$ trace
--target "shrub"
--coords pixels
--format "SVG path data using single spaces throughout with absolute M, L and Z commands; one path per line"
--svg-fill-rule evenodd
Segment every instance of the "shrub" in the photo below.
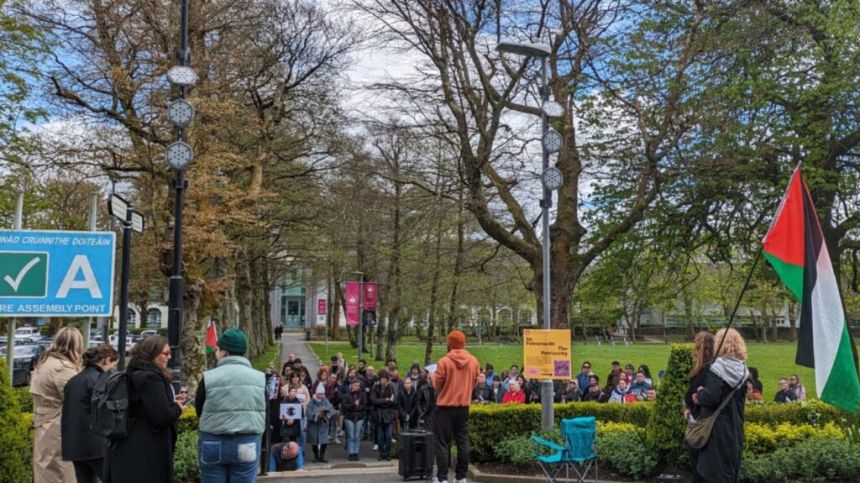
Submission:
M 471 451 L 470 458 L 476 461 L 492 461 L 496 454 L 494 448 L 498 441 L 537 432 L 540 427 L 541 408 L 539 404 L 527 405 L 489 405 L 471 406 L 470 411 L 470 433 Z M 619 422 L 630 423 L 644 428 L 653 403 L 643 402 L 632 404 L 604 404 L 592 402 L 577 402 L 564 404 L 555 404 L 556 428 L 560 420 L 580 416 L 595 416 L 599 422 Z
M 198 429 L 198 417 L 196 410 L 193 406 L 188 406 L 179 418 L 177 425 L 177 432 L 181 434 L 187 432 L 196 432 Z
M 183 432 L 178 435 L 174 456 L 174 477 L 176 481 L 184 482 L 189 481 L 198 481 L 200 476 L 198 456 L 198 433 L 196 430 Z
M 33 404 L 32 397 L 29 392 L 29 387 L 20 387 L 18 388 L 13 388 L 14 394 L 17 399 L 20 411 L 24 413 L 33 413 Z
M 745 458 L 742 462 L 740 480 L 746 482 L 778 482 L 797 479 L 840 479 L 854 482 L 860 471 L 860 447 L 851 444 L 845 440 L 825 437 L 814 437 L 798 443 L 797 446 L 780 448 L 772 453 L 757 457 Z
M 661 383 L 656 402 L 648 422 L 647 441 L 659 453 L 661 462 L 684 462 L 688 460 L 688 454 L 684 439 L 686 424 L 683 417 L 683 401 L 688 385 L 688 374 L 692 366 L 692 359 L 691 346 L 687 344 L 672 344 L 667 367 L 667 374 Z
M 833 423 L 828 423 L 820 428 L 807 424 L 782 423 L 776 426 L 772 426 L 755 423 L 746 423 L 744 427 L 744 451 L 749 455 L 758 455 L 770 453 L 780 448 L 789 447 L 811 438 L 819 438 L 839 440 L 845 440 L 845 433 Z
M 616 473 L 635 479 L 641 479 L 652 475 L 657 471 L 658 454 L 648 443 L 641 430 L 631 426 L 631 429 L 606 431 L 597 440 L 597 451 L 600 461 L 609 465 Z
M 18 482 L 32 480 L 32 433 L 30 429 L 32 418 L 30 414 L 20 413 L 19 399 L 10 385 L 8 370 L 4 360 L 0 360 L 0 448 L 3 448 L 0 452 L 0 477 L 7 481 Z
M 523 435 L 514 437 L 504 440 L 496 445 L 494 449 L 497 461 L 513 464 L 519 466 L 526 466 L 535 464 L 535 454 L 552 454 L 552 450 L 533 441 L 530 435 Z M 561 445 L 564 445 L 564 439 L 561 434 L 559 429 L 555 428 L 553 431 L 541 435 L 542 438 L 555 442 Z
M 770 403 L 748 404 L 745 409 L 745 421 L 748 422 L 775 425 L 782 423 L 805 424 L 810 424 L 814 426 L 822 426 L 830 422 L 841 425 L 847 422 L 856 421 L 854 416 L 836 407 L 816 400 L 786 404 Z

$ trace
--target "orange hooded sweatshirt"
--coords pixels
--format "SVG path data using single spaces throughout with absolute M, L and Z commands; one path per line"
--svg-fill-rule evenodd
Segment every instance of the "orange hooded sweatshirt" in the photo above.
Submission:
M 473 389 L 477 383 L 477 379 L 480 372 L 480 367 L 476 358 L 464 349 L 452 349 L 438 361 L 434 377 L 434 387 L 437 392 L 436 406 L 465 407 L 470 405 Z

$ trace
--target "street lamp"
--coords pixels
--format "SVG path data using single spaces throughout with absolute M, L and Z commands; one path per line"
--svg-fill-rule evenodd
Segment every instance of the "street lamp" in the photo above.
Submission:
M 169 105 L 167 111 L 168 120 L 178 130 L 178 140 L 167 147 L 165 154 L 166 163 L 175 170 L 176 179 L 174 185 L 175 195 L 174 218 L 173 263 L 169 284 L 168 338 L 172 353 L 169 365 L 175 374 L 181 367 L 181 351 L 179 342 L 182 320 L 182 307 L 184 292 L 184 280 L 181 273 L 182 249 L 182 236 L 184 193 L 186 188 L 185 171 L 193 160 L 193 149 L 186 142 L 186 130 L 195 117 L 194 107 L 185 99 L 187 89 L 198 82 L 198 74 L 187 65 L 190 59 L 188 44 L 188 28 L 189 0 L 180 0 L 180 46 L 178 54 L 179 65 L 171 67 L 166 74 L 167 80 L 179 89 L 180 97 Z
M 551 55 L 551 46 L 543 43 L 524 43 L 504 41 L 497 45 L 498 52 L 540 58 L 541 62 L 541 78 L 540 93 L 541 97 L 542 153 L 542 172 L 541 179 L 543 194 L 540 205 L 542 209 L 542 217 L 543 313 L 543 329 L 550 329 L 551 272 L 550 265 L 549 210 L 552 204 L 552 191 L 559 189 L 563 183 L 563 177 L 561 171 L 554 167 L 549 167 L 549 155 L 560 150 L 562 142 L 560 134 L 549 126 L 548 117 L 560 117 L 565 113 L 562 105 L 549 99 L 550 92 L 547 83 L 547 65 L 546 58 Z M 549 431 L 553 425 L 553 384 L 551 379 L 544 379 L 541 384 L 542 426 L 543 431 Z
M 125 368 L 126 339 L 127 335 L 130 267 L 131 245 L 131 232 L 143 233 L 145 223 L 143 215 L 133 210 L 130 202 L 115 194 L 111 194 L 108 200 L 108 211 L 110 215 L 118 219 L 121 223 L 123 240 L 121 270 L 120 299 L 120 319 L 118 333 L 118 343 L 119 361 L 118 366 L 120 370 Z

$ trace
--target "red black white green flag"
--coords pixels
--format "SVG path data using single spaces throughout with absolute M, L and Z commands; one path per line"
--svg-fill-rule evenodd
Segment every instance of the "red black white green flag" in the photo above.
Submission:
M 206 350 L 207 354 L 214 352 L 215 348 L 217 344 L 217 331 L 214 320 L 211 320 L 207 329 L 206 340 Z
M 782 281 L 801 304 L 796 364 L 815 368 L 817 395 L 824 401 L 852 412 L 860 407 L 860 382 L 854 361 L 852 347 L 838 285 L 819 221 L 808 189 L 802 179 L 800 166 L 794 173 L 771 226 L 763 242 L 763 253 Z

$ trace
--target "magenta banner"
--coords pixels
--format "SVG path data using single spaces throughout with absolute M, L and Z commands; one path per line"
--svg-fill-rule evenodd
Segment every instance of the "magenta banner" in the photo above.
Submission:
M 319 299 L 318 302 L 318 315 L 322 316 L 326 315 L 327 303 L 326 299 Z
M 378 293 L 378 287 L 376 282 L 364 282 L 364 309 L 374 311 L 377 309 Z
M 359 282 L 346 282 L 345 292 L 346 310 L 346 323 L 350 326 L 356 326 L 359 324 L 360 316 L 360 302 L 359 298 L 360 292 Z

